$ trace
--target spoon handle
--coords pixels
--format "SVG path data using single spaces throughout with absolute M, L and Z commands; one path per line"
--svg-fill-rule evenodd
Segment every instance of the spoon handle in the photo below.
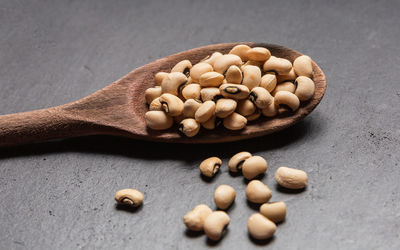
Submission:
M 0 116 L 0 146 L 10 146 L 36 142 L 54 139 L 67 138 L 95 134 L 99 134 L 98 125 L 93 125 L 80 119 L 74 119 L 74 115 L 69 114 L 63 110 L 62 106 L 52 108 L 13 114 L 4 115 Z

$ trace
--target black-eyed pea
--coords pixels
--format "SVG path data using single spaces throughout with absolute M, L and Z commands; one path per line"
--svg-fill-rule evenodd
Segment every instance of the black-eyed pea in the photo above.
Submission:
M 261 110 L 262 114 L 267 117 L 273 117 L 277 115 L 278 115 L 279 111 L 278 113 L 279 106 L 277 106 L 274 100 L 273 101 L 268 107 Z
M 247 159 L 246 159 L 242 165 L 242 171 L 243 175 L 246 179 L 250 180 L 266 172 L 268 167 L 267 161 L 262 157 L 260 156 L 253 156 Z
M 264 240 L 268 239 L 272 237 L 276 231 L 276 227 L 275 223 L 268 219 L 266 217 L 259 213 L 255 213 L 249 217 L 247 225 L 248 229 L 248 231 L 251 237 L 258 240 Z
M 266 75 L 262 76 L 260 86 L 261 87 L 265 88 L 267 91 L 271 93 L 275 88 L 277 83 L 277 78 L 275 74 L 264 74 Z
M 294 94 L 288 91 L 279 91 L 275 94 L 274 99 L 274 101 L 277 106 L 279 106 L 279 108 L 288 109 L 292 111 L 296 111 L 299 108 L 300 102 L 299 98 Z
M 267 108 L 273 101 L 273 97 L 265 88 L 259 87 L 254 87 L 250 93 L 249 98 L 257 107 L 257 108 L 262 109 Z
M 256 107 L 254 103 L 248 99 L 244 99 L 246 100 L 240 100 L 237 105 L 236 112 L 243 116 L 247 116 L 252 114 L 256 111 Z
M 238 130 L 242 129 L 246 126 L 247 122 L 247 119 L 243 116 L 235 112 L 233 113 L 225 118 L 224 117 L 223 123 L 224 127 L 230 130 Z
M 173 124 L 174 121 L 172 117 L 168 116 L 164 111 L 148 111 L 147 113 L 146 111 L 145 117 L 146 125 L 150 128 L 154 130 L 164 130 L 170 128 Z
M 246 86 L 251 90 L 255 87 L 259 86 L 261 82 L 261 72 L 260 68 L 256 66 L 249 65 L 247 66 L 242 67 L 243 75 L 243 77 L 242 84 Z
M 290 189 L 301 189 L 306 187 L 308 182 L 308 177 L 305 171 L 297 169 L 285 167 L 279 167 L 276 171 L 274 177 L 278 184 L 283 187 Z
M 296 88 L 295 84 L 289 81 L 286 82 L 280 83 L 279 83 L 271 93 L 272 96 L 276 96 L 274 95 L 279 91 L 288 91 L 292 93 L 294 93 Z
M 224 79 L 224 77 L 222 74 L 215 72 L 207 72 L 203 74 L 202 74 L 199 80 L 200 85 L 203 87 L 219 87 Z
M 256 120 L 259 118 L 260 118 L 261 114 L 261 112 L 258 108 L 253 114 L 246 116 L 246 118 L 248 122 Z
M 214 193 L 214 200 L 217 207 L 222 210 L 225 210 L 230 207 L 233 202 L 234 202 L 236 195 L 234 188 L 228 185 L 221 185 L 219 186 L 218 186 Z
M 193 99 L 189 99 L 185 101 L 184 105 L 183 116 L 186 118 L 194 118 L 197 110 L 201 105 L 202 104 L 201 101 Z
M 179 131 L 188 137 L 192 137 L 199 133 L 200 127 L 200 123 L 195 120 L 196 119 L 190 118 L 186 118 L 181 121 L 179 127 Z
M 293 63 L 293 67 L 295 72 L 298 76 L 305 76 L 311 78 L 313 77 L 313 70 L 312 61 L 310 57 L 305 55 L 303 55 L 296 58 Z
M 230 54 L 234 54 L 240 57 L 242 61 L 247 61 L 248 59 L 247 55 L 247 51 L 251 49 L 250 47 L 246 45 L 241 44 L 239 45 L 235 45 L 237 46 L 233 47 L 229 53 Z
M 172 72 L 165 77 L 161 83 L 162 93 L 168 93 L 177 96 L 180 94 L 182 88 L 186 85 L 187 81 L 187 77 L 182 73 L 178 72 Z
M 222 99 L 218 99 L 216 104 L 215 115 L 220 118 L 224 118 L 228 116 L 234 112 L 237 106 L 237 102 L 235 100 L 226 98 L 220 98 Z
M 211 118 L 214 114 L 215 108 L 216 106 L 214 102 L 212 101 L 205 101 L 205 102 L 201 104 L 201 105 L 198 109 L 195 114 L 195 118 L 198 122 L 202 123 L 205 122 Z
M 271 56 L 271 54 L 269 50 L 265 48 L 261 47 L 254 47 L 247 51 L 246 55 L 249 60 L 258 61 L 264 61 L 268 60 Z
M 155 77 L 154 81 L 155 79 L 155 85 L 157 86 L 161 86 L 161 84 L 163 80 L 166 76 L 168 76 L 169 73 L 163 72 L 160 72 L 156 73 Z
M 199 80 L 202 74 L 213 71 L 213 67 L 209 64 L 207 63 L 201 62 L 194 65 L 193 66 L 190 71 L 190 77 L 192 78 L 193 82 L 199 82 Z
M 143 194 L 139 191 L 135 189 L 127 188 L 129 189 L 123 189 L 116 192 L 115 196 L 115 200 L 120 204 L 136 207 L 140 206 L 142 203 L 144 198 Z
M 280 201 L 279 202 L 265 203 L 261 205 L 260 210 L 260 214 L 261 214 L 267 218 L 275 223 L 277 223 L 281 222 L 285 219 L 287 210 L 286 208 L 286 204 L 284 202 Z
M 156 87 L 146 89 L 145 92 L 145 99 L 147 104 L 149 104 L 156 98 L 162 95 L 162 90 L 160 86 L 156 86 Z
M 184 60 L 179 62 L 171 69 L 171 72 L 178 72 L 182 73 L 187 77 L 189 77 L 190 73 L 190 69 L 192 68 L 192 65 L 190 61 L 188 60 Z
M 228 163 L 228 167 L 231 172 L 236 172 L 241 171 L 242 167 L 242 165 L 246 159 L 252 157 L 251 153 L 247 152 L 240 152 L 231 157 L 231 158 Z
M 193 84 L 187 84 L 182 90 L 182 95 L 186 100 L 191 99 L 193 99 L 200 100 L 201 94 L 200 96 L 201 87 L 200 85 L 196 83 L 191 83 Z
M 212 130 L 215 129 L 215 128 L 218 124 L 218 122 L 215 115 L 212 116 L 212 117 L 205 122 L 201 123 L 201 126 L 208 130 Z
M 159 101 L 159 97 L 156 98 L 150 103 L 149 108 L 150 111 L 163 111 L 163 108 L 161 102 Z
M 190 211 L 184 216 L 183 221 L 185 225 L 189 230 L 196 231 L 202 231 L 204 226 L 204 223 L 206 219 L 212 212 L 212 211 L 208 206 L 204 204 L 199 204 L 201 205 L 197 205 L 194 209 Z
M 216 59 L 214 63 L 214 70 L 219 73 L 224 74 L 227 69 L 232 65 L 235 65 L 239 67 L 241 66 L 242 62 L 241 58 L 239 56 L 232 54 L 228 54 L 221 56 L 216 58 Z
M 216 157 L 210 157 L 201 162 L 200 166 L 199 166 L 201 174 L 207 177 L 212 177 L 218 172 L 220 167 L 222 164 L 222 162 L 220 158 Z
M 233 65 L 229 67 L 225 74 L 225 79 L 227 83 L 240 84 L 242 81 L 243 77 L 241 69 L 237 66 L 235 65 Z
M 236 100 L 246 99 L 249 95 L 250 91 L 249 88 L 244 85 L 240 84 L 232 84 L 228 83 L 226 84 L 222 84 L 219 88 L 221 95 L 227 98 L 230 98 Z
M 295 83 L 296 89 L 294 93 L 299 99 L 301 101 L 306 101 L 310 99 L 314 94 L 315 90 L 315 85 L 313 80 L 305 76 L 300 76 L 296 78 Z
M 230 219 L 227 213 L 223 211 L 216 211 L 212 213 L 206 218 L 206 219 L 204 223 L 204 231 L 208 238 L 212 240 L 216 241 L 220 240 L 224 232 L 224 231 L 229 224 L 230 223 Z
M 267 185 L 258 180 L 253 180 L 248 183 L 248 184 L 246 188 L 246 197 L 248 201 L 259 204 L 262 203 L 268 202 L 272 196 L 272 192 Z
M 162 105 L 164 111 L 170 116 L 178 116 L 182 114 L 183 113 L 184 105 L 183 101 L 181 99 L 174 95 L 167 93 L 163 93 L 159 98 L 159 100 Z
M 274 56 L 272 56 L 264 63 L 263 68 L 263 70 L 266 72 L 274 72 L 278 74 L 284 75 L 289 74 L 289 73 L 292 68 L 292 63 L 288 60 L 283 58 L 279 58 Z
M 297 76 L 294 71 L 293 66 L 292 68 L 288 74 L 284 75 L 277 75 L 277 82 L 280 83 L 288 81 L 292 81 L 291 82 L 295 80 Z
M 206 88 L 202 88 L 200 92 L 201 96 L 201 99 L 203 102 L 213 100 L 217 97 L 221 95 L 220 90 L 221 89 L 213 87 L 210 87 Z
M 210 64 L 212 66 L 213 66 L 216 59 L 217 58 L 223 55 L 223 54 L 219 52 L 215 52 L 210 56 L 208 56 L 202 60 L 200 61 L 202 62 Z

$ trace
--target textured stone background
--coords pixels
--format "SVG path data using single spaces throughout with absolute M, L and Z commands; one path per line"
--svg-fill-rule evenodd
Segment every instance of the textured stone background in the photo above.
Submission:
M 199 249 L 210 247 L 225 249 L 242 249 L 268 246 L 274 249 L 400 249 L 400 171 L 399 167 L 400 129 L 400 55 L 400 1 L 394 1 L 126 1 L 2 1 L 0 6 L 0 114 L 19 112 L 58 105 L 81 98 L 105 86 L 135 68 L 159 58 L 184 50 L 204 45 L 223 42 L 254 41 L 280 44 L 310 55 L 323 69 L 327 77 L 328 87 L 325 97 L 315 111 L 301 123 L 280 133 L 248 141 L 218 145 L 169 145 L 98 136 L 60 141 L 0 150 L 0 249 Z M 247 237 L 246 220 L 255 210 L 246 203 L 244 178 L 230 176 L 225 165 L 231 155 L 242 150 L 247 150 L 268 159 L 269 171 L 263 179 L 273 190 L 273 200 L 284 200 L 288 207 L 288 219 L 279 226 L 275 237 L 267 242 L 254 242 Z M 216 245 L 208 242 L 205 236 L 186 234 L 181 217 L 199 202 L 213 205 L 212 193 L 216 186 L 224 183 L 233 185 L 238 193 L 235 205 L 229 212 L 232 220 L 226 237 Z M 301 168 L 309 173 L 309 187 L 303 192 L 296 194 L 278 191 L 272 175 L 281 164 Z M 135 186 L 147 196 L 143 207 L 135 211 L 117 209 L 113 200 L 115 190 Z M 201 180 L 197 167 L 203 158 L 213 155 L 220 156 L 225 163 L 220 174 L 211 183 Z

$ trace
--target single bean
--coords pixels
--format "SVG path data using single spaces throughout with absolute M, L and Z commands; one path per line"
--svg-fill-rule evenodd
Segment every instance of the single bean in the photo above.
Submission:
M 260 208 L 260 213 L 275 223 L 277 223 L 281 222 L 285 219 L 286 215 L 286 205 L 284 202 L 280 201 L 281 202 L 264 203 Z
M 115 200 L 120 204 L 128 205 L 133 207 L 137 207 L 141 205 L 143 201 L 144 197 L 142 193 L 139 191 L 135 189 L 131 189 L 130 188 L 126 189 L 123 189 L 116 192 L 115 196 Z
M 212 101 L 205 101 L 198 109 L 195 114 L 195 119 L 199 122 L 205 122 L 211 118 L 214 114 L 215 108 L 216 106 L 214 102 Z
M 235 65 L 239 67 L 241 66 L 242 62 L 241 58 L 239 56 L 232 54 L 228 54 L 221 56 L 216 58 L 216 59 L 214 63 L 214 70 L 219 73 L 224 74 L 227 69 L 232 65 Z
M 246 100 L 240 100 L 237 105 L 236 112 L 240 114 L 240 115 L 247 116 L 252 114 L 256 111 L 256 107 L 254 103 L 248 99 L 244 99 Z
M 254 87 L 250 93 L 249 98 L 257 107 L 258 108 L 262 109 L 266 108 L 273 102 L 273 98 L 271 94 L 264 88 L 260 87 Z
M 310 99 L 314 95 L 315 89 L 315 85 L 312 79 L 309 78 L 305 76 L 299 76 L 298 78 L 297 76 L 295 83 L 296 87 L 295 94 L 299 99 L 301 101 L 306 101 Z
M 265 74 L 261 79 L 261 81 L 260 86 L 266 89 L 268 92 L 272 92 L 275 88 L 277 83 L 277 78 L 275 74 Z
M 265 184 L 258 180 L 253 180 L 248 183 L 248 184 L 246 188 L 246 196 L 248 201 L 255 203 L 264 203 L 268 201 L 269 201 L 272 196 L 272 191 Z
M 311 57 L 304 55 L 298 57 L 294 60 L 293 65 L 295 73 L 299 76 L 305 76 L 311 78 L 313 77 L 313 69 Z
M 242 129 L 246 126 L 247 122 L 247 119 L 243 116 L 235 112 L 233 113 L 225 118 L 224 117 L 223 123 L 224 127 L 230 130 L 238 130 Z
M 196 64 L 191 68 L 190 72 L 190 76 L 194 82 L 199 82 L 199 80 L 202 74 L 213 71 L 213 67 L 209 64 L 207 63 L 201 62 Z
M 189 99 L 185 101 L 184 106 L 183 114 L 185 118 L 193 118 L 195 117 L 195 113 L 201 105 L 202 104 L 200 101 L 193 99 Z
M 145 115 L 145 120 L 148 127 L 154 130 L 164 130 L 170 128 L 173 124 L 173 118 L 169 116 L 163 111 L 147 111 Z
M 206 219 L 204 223 L 204 231 L 208 238 L 215 241 L 219 240 L 222 236 L 225 229 L 229 224 L 230 223 L 230 219 L 227 213 L 223 211 L 216 211 L 212 213 L 206 218 Z
M 272 237 L 276 231 L 276 225 L 271 221 L 262 215 L 258 213 L 254 213 L 248 220 L 248 221 L 247 225 L 249 234 L 255 239 L 262 240 L 264 240 Z
M 232 84 L 226 83 L 228 84 L 222 84 L 219 88 L 221 95 L 227 98 L 235 99 L 236 100 L 245 99 L 249 96 L 250 90 L 245 85 L 237 84 Z
M 277 75 L 277 82 L 280 83 L 288 81 L 292 81 L 291 82 L 295 80 L 297 76 L 296 75 L 294 71 L 293 66 L 292 68 L 288 74 L 282 75 Z
M 251 90 L 254 88 L 259 86 L 261 82 L 261 72 L 260 67 L 248 65 L 250 66 L 246 66 L 242 67 L 243 73 L 243 79 L 242 84 L 246 86 Z
M 301 189 L 306 187 L 308 182 L 308 177 L 306 173 L 304 171 L 297 169 L 285 167 L 281 167 L 277 169 L 277 170 L 274 177 L 278 184 L 282 186 L 283 187 L 290 189 Z
M 220 90 L 219 88 L 211 87 L 207 88 L 202 88 L 200 92 L 201 96 L 201 98 L 203 102 L 213 100 L 217 97 L 221 95 Z
M 182 73 L 187 77 L 189 77 L 190 73 L 190 69 L 192 68 L 192 65 L 190 61 L 188 60 L 184 60 L 179 62 L 171 69 L 171 72 L 178 72 Z
M 274 56 L 272 56 L 264 63 L 263 68 L 263 70 L 266 72 L 275 72 L 278 74 L 284 75 L 289 74 L 289 73 L 292 68 L 292 63 L 288 60 L 283 58 L 279 58 Z
M 264 61 L 268 60 L 271 56 L 271 54 L 269 50 L 265 48 L 261 47 L 255 47 L 247 51 L 247 54 L 246 54 L 249 60 L 258 61 Z
M 288 81 L 286 82 L 285 82 L 278 84 L 275 88 L 271 93 L 272 96 L 276 96 L 274 95 L 279 91 L 288 91 L 292 93 L 296 92 L 295 91 L 296 86 L 292 82 Z
M 214 63 L 216 59 L 217 58 L 223 55 L 223 54 L 219 52 L 215 52 L 210 56 L 208 56 L 202 60 L 200 61 L 202 62 L 210 64 L 212 66 L 214 66 Z
M 210 157 L 201 162 L 200 167 L 199 166 L 202 175 L 209 177 L 212 177 L 218 172 L 220 167 L 222 164 L 222 162 L 220 158 L 216 157 Z
M 162 90 L 160 86 L 156 86 L 156 87 L 146 89 L 145 92 L 145 99 L 147 104 L 149 104 L 156 98 L 162 95 Z
M 279 106 L 279 107 L 288 108 L 292 111 L 296 111 L 299 107 L 300 103 L 299 98 L 294 94 L 288 91 L 279 91 L 275 94 L 274 98 L 275 104 Z
M 185 225 L 189 230 L 196 231 L 202 231 L 204 226 L 204 223 L 206 219 L 212 212 L 212 211 L 208 206 L 204 204 L 199 204 L 201 205 L 197 205 L 194 209 L 190 211 L 184 216 L 183 220 Z
M 201 124 L 205 129 L 209 130 L 213 130 L 217 126 L 217 122 L 216 117 L 214 114 L 212 117 L 205 122 L 201 123 Z
M 169 116 L 177 116 L 183 113 L 184 105 L 183 101 L 181 99 L 174 95 L 167 93 L 163 93 L 159 98 L 160 103 L 161 103 L 164 110 Z
M 214 193 L 214 200 L 217 207 L 222 210 L 226 210 L 234 202 L 236 195 L 234 188 L 228 185 L 221 185 L 219 186 L 218 186 Z
M 155 79 L 155 85 L 157 86 L 161 86 L 161 84 L 164 78 L 169 75 L 169 73 L 163 72 L 158 72 L 157 74 L 156 72 Z
M 188 137 L 192 137 L 199 133 L 200 127 L 200 123 L 195 120 L 196 119 L 191 118 L 188 118 L 184 119 L 180 122 L 179 131 L 186 135 Z
M 162 92 L 163 93 L 168 93 L 172 94 L 176 96 L 180 93 L 181 90 L 187 82 L 187 77 L 182 73 L 178 72 L 174 72 L 169 74 L 163 79 L 163 80 L 161 84 Z
M 226 82 L 232 83 L 235 84 L 241 84 L 243 77 L 241 69 L 237 66 L 235 65 L 233 65 L 229 67 L 225 74 L 226 78 Z
M 156 98 L 150 103 L 149 108 L 150 111 L 163 111 L 163 108 L 161 102 L 159 101 L 159 97 Z
M 222 74 L 215 72 L 207 72 L 203 74 L 202 74 L 199 80 L 201 86 L 204 87 L 219 87 L 224 79 L 224 77 Z
M 193 99 L 200 100 L 200 95 L 201 87 L 200 85 L 196 83 L 192 83 L 185 86 L 182 90 L 182 95 L 186 100 L 189 99 Z
M 247 55 L 247 51 L 251 49 L 250 47 L 246 45 L 241 44 L 239 45 L 235 45 L 237 46 L 233 47 L 229 53 L 230 54 L 234 54 L 240 57 L 242 61 L 247 61 L 248 59 Z
M 245 178 L 250 180 L 256 177 L 261 174 L 265 173 L 267 170 L 268 166 L 267 162 L 263 157 L 259 156 L 253 156 L 247 159 L 246 159 L 242 166 L 242 172 Z
M 226 98 L 220 98 L 222 99 L 218 99 L 216 104 L 215 115 L 220 118 L 224 118 L 228 116 L 234 112 L 237 106 L 237 102 L 235 100 Z
M 276 104 L 274 100 L 273 101 L 267 108 L 262 109 L 262 114 L 267 117 L 273 117 L 277 115 L 278 115 L 278 111 L 279 107 Z
M 252 156 L 251 153 L 247 152 L 240 152 L 231 157 L 231 158 L 228 163 L 228 167 L 231 172 L 236 172 L 241 171 L 242 167 L 242 165 L 246 159 L 250 158 Z

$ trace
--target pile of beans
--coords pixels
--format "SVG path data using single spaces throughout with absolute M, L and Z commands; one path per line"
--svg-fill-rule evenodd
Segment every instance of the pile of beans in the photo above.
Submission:
M 192 137 L 199 133 L 201 127 L 211 131 L 220 124 L 230 130 L 239 130 L 244 128 L 248 121 L 257 120 L 260 116 L 273 117 L 281 113 L 294 112 L 299 108 L 301 102 L 308 101 L 314 94 L 315 86 L 313 80 L 313 70 L 311 58 L 305 55 L 297 57 L 292 64 L 289 60 L 273 56 L 268 49 L 261 47 L 250 48 L 246 45 L 237 45 L 226 55 L 216 52 L 194 65 L 188 60 L 179 61 L 172 69 L 170 73 L 158 72 L 155 76 L 155 86 L 145 91 L 145 98 L 150 110 L 145 115 L 146 125 L 153 130 L 164 130 L 173 126 L 174 122 L 179 124 L 179 131 L 188 137 Z
M 259 213 L 255 213 L 249 217 L 247 225 L 248 232 L 253 239 L 264 240 L 270 238 L 276 233 L 276 224 L 285 220 L 286 214 L 286 205 L 283 201 L 269 202 L 272 196 L 272 192 L 269 187 L 259 180 L 255 179 L 266 172 L 268 168 L 267 160 L 259 156 L 254 156 L 248 152 L 241 152 L 236 154 L 229 160 L 228 165 L 229 171 L 236 173 L 241 172 L 246 179 L 251 181 L 247 185 L 245 192 L 248 201 L 255 204 L 262 204 L 259 208 Z M 221 239 L 230 222 L 230 218 L 226 210 L 232 205 L 236 197 L 236 191 L 232 186 L 223 184 L 217 187 L 214 193 L 214 200 L 215 204 L 219 210 L 215 211 L 205 204 L 198 205 L 186 214 L 183 219 L 184 223 L 189 230 L 196 231 L 204 231 L 208 238 L 215 241 Z M 305 188 L 308 182 L 307 174 L 301 170 L 285 167 L 281 167 L 276 170 L 274 178 L 280 186 L 290 189 L 300 189 Z M 217 157 L 210 157 L 202 162 L 199 167 L 201 174 L 209 178 L 214 177 L 222 165 L 222 161 Z

